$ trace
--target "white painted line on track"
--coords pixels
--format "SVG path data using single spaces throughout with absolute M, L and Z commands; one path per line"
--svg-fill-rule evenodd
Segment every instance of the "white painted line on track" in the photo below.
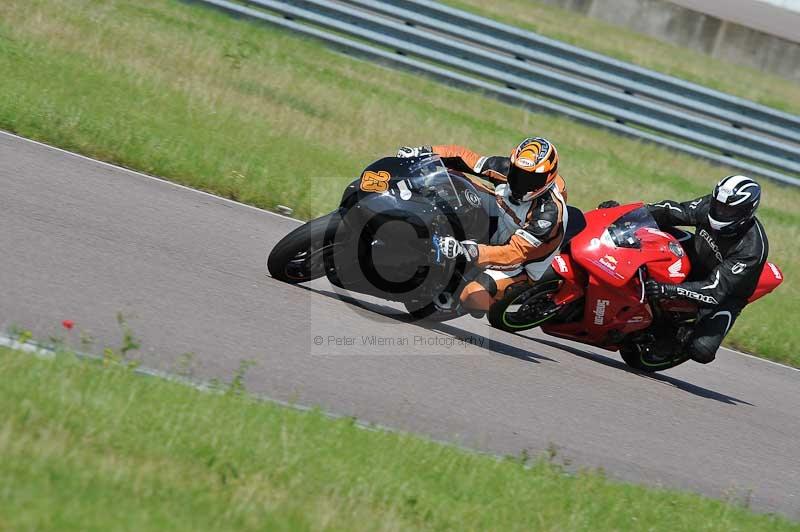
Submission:
M 20 342 L 10 337 L 0 334 L 0 347 L 7 347 L 13 350 L 16 350 L 45 358 L 52 358 L 54 355 L 53 350 L 45 349 L 37 345 L 26 342 Z
M 110 168 L 130 173 L 131 174 L 212 198 L 249 209 L 254 210 L 287 220 L 302 223 L 303 221 L 258 207 L 215 195 L 211 193 L 183 185 L 161 178 L 86 156 L 47 144 L 43 142 L 30 139 L 6 131 L 0 130 L 0 134 L 62 153 L 74 157 Z M 745 353 L 726 347 L 721 348 L 731 352 L 746 357 L 794 371 L 800 371 L 800 369 Z M 4 338 L 1 334 L 0 338 Z
M 204 191 L 190 187 L 128 168 L 120 166 L 56 147 L 42 142 L 26 138 L 6 131 L 0 130 L 0 134 L 59 152 L 74 157 L 110 168 L 126 172 L 148 179 L 152 180 L 219 200 L 228 203 L 265 213 L 284 219 L 301 223 L 305 223 L 301 220 L 270 211 L 265 209 L 226 198 Z
M 781 363 L 766 359 L 723 346 L 721 349 L 723 349 L 732 353 L 773 365 L 788 369 L 794 371 L 800 371 L 800 368 L 789 366 Z
M 355 417 L 328 411 L 315 406 L 309 406 L 277 399 L 264 394 L 257 394 L 246 390 L 247 394 L 258 400 L 302 412 L 310 412 L 317 411 L 328 418 L 334 420 L 349 418 L 353 420 L 354 426 L 362 430 L 393 433 L 398 434 L 412 434 L 421 439 L 474 454 L 483 455 L 496 458 L 500 460 L 505 459 L 502 455 L 470 448 L 450 441 L 433 438 L 393 428 L 382 424 L 362 421 Z M 134 373 L 148 377 L 160 379 L 190 387 L 205 393 L 225 393 L 225 389 L 211 383 L 159 370 L 138 366 L 132 369 Z M 0 332 L 0 347 L 5 347 L 46 359 L 55 359 L 57 354 L 55 350 L 30 341 L 21 342 Z M 81 359 L 101 361 L 102 356 L 69 350 L 67 352 Z M 534 464 L 526 464 L 525 468 L 532 468 Z
M 163 371 L 140 366 L 133 368 L 133 372 L 143 375 L 162 379 L 190 386 L 201 391 L 212 392 L 219 389 L 209 383 Z M 6 347 L 29 354 L 33 354 L 45 358 L 55 358 L 57 352 L 51 347 L 44 346 L 30 341 L 22 342 L 4 334 L 0 333 L 0 347 Z M 259 394 L 251 394 L 260 399 L 302 411 L 312 411 L 314 408 L 272 398 L 268 396 Z M 73 354 L 80 359 L 93 360 L 102 360 L 102 356 L 69 350 L 67 352 Z M 334 417 L 338 417 L 334 414 L 325 414 Z

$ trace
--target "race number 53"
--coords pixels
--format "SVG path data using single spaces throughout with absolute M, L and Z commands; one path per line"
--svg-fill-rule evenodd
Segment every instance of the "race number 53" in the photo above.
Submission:
M 386 192 L 389 188 L 389 181 L 391 177 L 390 172 L 382 171 L 375 172 L 371 171 L 367 171 L 362 174 L 360 187 L 362 191 L 379 193 Z

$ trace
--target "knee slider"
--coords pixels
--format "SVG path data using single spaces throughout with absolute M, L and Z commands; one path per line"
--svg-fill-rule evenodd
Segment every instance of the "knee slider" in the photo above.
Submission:
M 491 276 L 484 272 L 482 272 L 476 277 L 475 282 L 478 283 L 492 298 L 497 294 L 498 288 L 495 280 Z
M 689 352 L 693 360 L 703 364 L 708 364 L 714 360 L 719 344 L 710 337 L 700 337 L 692 340 L 689 347 Z

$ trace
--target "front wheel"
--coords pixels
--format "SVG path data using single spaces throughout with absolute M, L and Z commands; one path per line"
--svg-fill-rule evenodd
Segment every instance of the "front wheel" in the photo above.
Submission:
M 341 221 L 340 212 L 336 211 L 327 215 L 310 221 L 292 231 L 276 244 L 269 254 L 267 262 L 267 268 L 271 276 L 278 280 L 293 284 L 305 282 L 321 277 L 325 274 L 325 254 L 333 245 L 333 237 Z
M 509 332 L 518 332 L 534 328 L 556 316 L 560 308 L 552 302 L 552 295 L 559 289 L 560 281 L 552 280 L 531 285 L 527 283 L 522 283 L 509 288 L 503 298 L 492 305 L 487 316 L 490 323 L 495 328 Z

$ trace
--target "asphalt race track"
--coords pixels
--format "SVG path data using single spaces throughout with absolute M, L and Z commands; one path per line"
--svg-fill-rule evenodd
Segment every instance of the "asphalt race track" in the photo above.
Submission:
M 116 313 L 123 312 L 142 345 L 142 358 L 148 367 L 175 370 L 183 353 L 192 352 L 196 377 L 230 379 L 244 359 L 257 362 L 245 379 L 249 390 L 286 400 L 495 453 L 543 452 L 552 443 L 573 467 L 603 467 L 612 477 L 655 485 L 686 488 L 716 497 L 750 497 L 752 508 L 800 517 L 800 372 L 723 349 L 710 367 L 690 363 L 655 378 L 627 371 L 617 355 L 538 335 L 526 338 L 492 330 L 486 322 L 465 318 L 431 328 L 382 314 L 394 311 L 382 302 L 364 309 L 340 298 L 326 281 L 306 288 L 282 284 L 265 275 L 265 253 L 298 222 L 0 133 L 0 328 L 19 324 L 41 337 L 60 332 L 60 321 L 69 318 L 95 338 L 94 349 L 120 344 Z

